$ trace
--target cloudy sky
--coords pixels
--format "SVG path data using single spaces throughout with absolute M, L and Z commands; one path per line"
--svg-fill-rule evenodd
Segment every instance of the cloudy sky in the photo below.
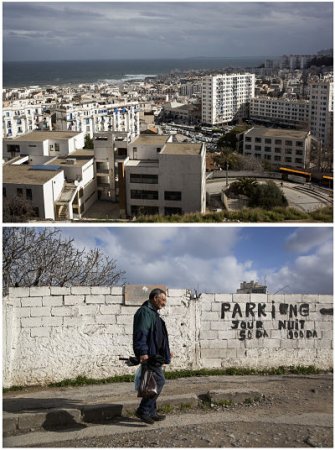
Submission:
M 6 0 L 3 6 L 3 49 L 4 59 L 13 61 L 34 60 L 141 58 L 179 58 L 199 56 L 278 56 L 288 53 L 314 53 L 322 49 L 331 48 L 333 41 L 333 2 L 169 2 L 83 2 L 19 2 Z
M 241 282 L 254 280 L 268 285 L 269 293 L 309 293 L 332 294 L 333 288 L 333 260 L 332 227 L 308 227 L 304 228 L 282 227 L 189 227 L 164 226 L 108 227 L 82 227 L 75 228 L 62 228 L 63 236 L 74 238 L 76 245 L 87 249 L 99 247 L 107 254 L 116 260 L 119 268 L 126 271 L 126 284 L 164 284 L 171 288 L 179 288 L 196 289 L 201 292 L 234 293 Z

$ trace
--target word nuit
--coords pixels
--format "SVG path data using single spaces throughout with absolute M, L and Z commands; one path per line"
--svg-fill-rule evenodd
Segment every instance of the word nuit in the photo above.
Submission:
M 243 309 L 243 312 L 241 307 L 238 303 L 234 304 L 232 311 L 232 318 L 238 317 L 242 318 L 243 317 L 256 317 L 258 318 L 271 316 L 272 320 L 276 318 L 276 314 L 278 311 L 280 315 L 288 315 L 289 318 L 301 316 L 305 317 L 309 315 L 309 304 L 304 303 L 297 305 L 290 305 L 282 303 L 279 304 L 278 310 L 277 311 L 275 302 L 272 302 L 271 309 L 270 311 L 266 311 L 267 303 L 258 303 L 248 302 Z M 231 311 L 231 303 L 222 303 L 221 314 L 221 318 L 225 319 L 227 313 Z

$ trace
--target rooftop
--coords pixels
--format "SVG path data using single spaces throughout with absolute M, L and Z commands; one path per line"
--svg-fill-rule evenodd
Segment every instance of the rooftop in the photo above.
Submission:
M 80 134 L 79 132 L 63 131 L 36 131 L 36 130 L 21 136 L 9 140 L 12 142 L 27 142 L 31 141 L 38 142 L 42 142 L 49 139 L 62 139 L 60 140 L 70 139 Z
M 57 171 L 45 169 L 47 170 L 33 170 L 32 166 L 26 165 L 17 166 L 9 165 L 3 165 L 3 184 L 31 185 L 42 185 L 48 181 L 52 179 L 62 171 L 61 168 Z
M 292 130 L 284 129 L 275 129 L 263 127 L 254 127 L 246 132 L 245 134 L 249 137 L 256 137 L 260 136 L 267 137 L 274 137 L 300 139 L 304 139 L 308 136 L 309 132 L 307 131 Z
M 193 156 L 202 154 L 201 153 L 203 143 L 167 143 L 164 147 L 161 153 L 161 154 L 180 155 L 189 155 Z
M 166 135 L 140 135 L 130 144 L 133 145 L 164 145 L 170 137 Z

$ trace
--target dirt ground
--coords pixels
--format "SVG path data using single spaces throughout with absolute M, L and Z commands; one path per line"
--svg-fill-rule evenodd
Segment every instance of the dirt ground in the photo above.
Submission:
M 166 421 L 153 425 L 143 425 L 139 432 L 137 425 L 138 421 L 134 416 L 124 419 L 124 431 L 112 432 L 112 423 L 110 433 L 97 437 L 56 442 L 51 447 L 155 447 L 159 448 L 216 447 L 276 448 L 285 447 L 333 447 L 333 384 L 332 376 L 304 376 L 275 378 L 258 382 L 257 390 L 262 394 L 257 400 L 250 400 L 236 405 L 208 403 L 201 407 L 182 411 L 178 410 L 168 411 Z M 120 419 L 118 425 L 123 424 Z

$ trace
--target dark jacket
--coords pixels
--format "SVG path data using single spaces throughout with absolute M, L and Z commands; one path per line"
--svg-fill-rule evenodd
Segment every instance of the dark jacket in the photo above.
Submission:
M 138 309 L 134 316 L 133 331 L 133 347 L 134 353 L 138 358 L 142 355 L 148 354 L 148 357 L 158 355 L 163 356 L 165 364 L 169 364 L 171 359 L 169 346 L 168 335 L 165 323 L 149 300 L 148 300 Z

